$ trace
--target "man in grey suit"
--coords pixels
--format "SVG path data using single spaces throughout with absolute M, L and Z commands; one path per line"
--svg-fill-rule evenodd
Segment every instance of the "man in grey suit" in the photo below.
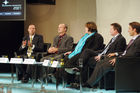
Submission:
M 42 62 L 47 59 L 50 60 L 52 57 L 53 59 L 54 60 L 61 60 L 63 58 L 63 54 L 66 52 L 71 51 L 73 47 L 73 38 L 70 36 L 66 34 L 68 28 L 66 24 L 59 24 L 58 29 L 58 35 L 55 37 L 53 42 L 53 46 L 49 48 L 47 52 L 47 56 L 43 57 L 40 61 Z M 40 78 L 41 77 L 45 78 L 46 76 L 46 68 L 44 67 L 41 68 L 42 70 L 40 74 Z M 55 73 L 55 69 L 54 68 L 50 68 L 48 72 L 47 70 L 48 74 L 50 74 L 53 79 L 53 74 L 51 73 Z
M 58 28 L 58 32 L 59 36 L 58 34 L 54 39 L 53 44 L 53 46 L 49 48 L 47 52 L 48 52 L 47 56 L 42 58 L 41 61 L 42 62 L 46 59 L 50 59 L 50 57 L 53 57 L 55 61 L 56 60 L 60 60 L 62 58 L 63 54 L 64 53 L 68 51 L 72 50 L 73 46 L 73 38 L 70 36 L 66 34 L 68 28 L 66 24 L 59 24 Z
M 105 59 L 105 60 L 97 62 L 95 69 L 92 74 L 88 81 L 82 86 L 85 87 L 92 87 L 100 80 L 103 75 L 114 68 L 116 61 L 116 57 L 114 59 L 114 56 L 122 57 L 140 57 L 140 23 L 136 22 L 133 22 L 129 23 L 129 29 L 128 31 L 130 35 L 131 37 L 132 35 L 132 39 L 129 43 L 124 52 L 122 52 L 112 53 L 108 54 L 108 58 Z

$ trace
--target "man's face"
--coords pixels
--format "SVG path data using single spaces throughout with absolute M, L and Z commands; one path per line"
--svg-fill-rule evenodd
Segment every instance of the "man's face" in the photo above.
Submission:
M 117 30 L 116 31 L 112 25 L 110 28 L 110 33 L 113 37 L 114 36 L 118 33 Z
M 34 35 L 35 33 L 35 25 L 29 25 L 28 29 L 29 35 Z
M 133 28 L 130 26 L 129 27 L 128 31 L 130 35 L 130 36 L 134 36 L 134 32 L 135 32 Z
M 65 25 L 64 24 L 60 24 L 58 27 L 58 33 L 65 33 L 66 31 Z

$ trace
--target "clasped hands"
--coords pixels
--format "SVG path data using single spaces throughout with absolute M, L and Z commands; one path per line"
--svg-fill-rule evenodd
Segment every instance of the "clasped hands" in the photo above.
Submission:
M 109 60 L 109 63 L 113 66 L 114 66 L 116 62 L 116 58 L 112 58 L 114 59 Z M 114 53 L 110 53 L 106 56 L 110 58 L 111 57 L 116 56 L 116 54 Z M 99 62 L 101 58 L 101 56 L 96 56 L 94 57 L 97 62 Z
M 54 47 L 51 47 L 48 49 L 48 53 L 54 53 L 58 52 L 58 48 Z

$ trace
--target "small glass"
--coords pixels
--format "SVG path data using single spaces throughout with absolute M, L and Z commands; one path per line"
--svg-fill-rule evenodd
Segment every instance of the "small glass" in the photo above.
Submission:
M 81 58 L 79 58 L 79 67 L 81 67 L 82 69 L 83 65 L 83 59 Z

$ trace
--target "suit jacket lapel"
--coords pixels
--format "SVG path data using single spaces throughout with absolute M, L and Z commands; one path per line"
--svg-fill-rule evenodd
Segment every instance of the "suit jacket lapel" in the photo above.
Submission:
M 36 35 L 35 35 L 32 41 L 33 44 L 36 40 L 34 39 L 36 39 Z
M 120 39 L 121 35 L 118 35 L 115 40 L 109 47 L 110 50 L 110 47 L 114 45 L 118 40 L 119 37 Z M 107 44 L 111 43 L 112 38 L 109 43 Z
M 140 36 L 138 36 L 133 42 L 130 46 L 130 47 L 127 48 L 127 50 L 134 45 L 138 38 L 140 38 Z
M 123 35 L 118 35 L 115 40 L 112 44 L 116 43 L 118 41 L 118 37 L 119 38 Z

